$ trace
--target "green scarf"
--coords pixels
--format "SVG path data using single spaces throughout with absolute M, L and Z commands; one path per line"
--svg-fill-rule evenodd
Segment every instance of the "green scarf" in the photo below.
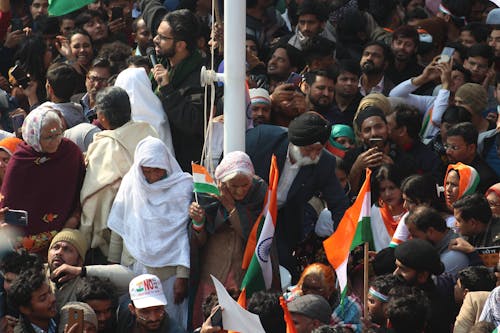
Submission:
M 169 75 L 170 85 L 176 90 L 180 85 L 191 73 L 191 72 L 197 68 L 200 68 L 203 61 L 201 54 L 197 49 L 193 53 L 183 60 L 177 65 L 169 70 Z M 156 95 L 159 95 L 159 87 L 152 73 L 150 73 L 149 77 Z M 166 67 L 167 59 L 160 59 L 160 63 Z

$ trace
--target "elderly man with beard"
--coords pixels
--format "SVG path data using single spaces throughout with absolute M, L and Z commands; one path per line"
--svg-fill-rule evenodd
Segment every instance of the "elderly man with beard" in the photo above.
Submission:
M 359 81 L 360 93 L 365 96 L 371 93 L 381 93 L 388 96 L 394 85 L 389 78 L 384 75 L 384 73 L 390 62 L 391 52 L 388 46 L 379 41 L 371 41 L 365 45 L 360 62 L 362 74 Z
M 280 265 L 287 268 L 295 279 L 298 277 L 297 263 L 292 254 L 296 246 L 304 237 L 304 209 L 309 200 L 314 196 L 319 194 L 322 199 L 326 201 L 332 217 L 333 225 L 337 226 L 349 203 L 335 174 L 336 162 L 335 157 L 323 149 L 331 133 L 331 125 L 326 119 L 316 112 L 305 112 L 290 122 L 288 130 L 282 127 L 269 125 L 261 125 L 247 132 L 246 141 L 246 151 L 251 158 L 257 175 L 268 181 L 270 165 L 272 154 L 276 155 L 279 171 L 279 181 L 277 194 L 278 206 L 278 220 L 276 226 L 276 240 Z
M 86 276 L 95 276 L 104 279 L 108 278 L 116 287 L 119 294 L 126 293 L 129 283 L 133 277 L 133 273 L 125 267 L 120 265 L 99 265 L 83 266 L 84 260 L 87 249 L 87 243 L 84 236 L 79 230 L 73 229 L 62 229 L 53 239 L 50 245 L 48 253 L 48 268 L 47 273 L 54 286 L 53 290 L 55 291 L 57 307 L 59 309 L 68 302 L 76 301 L 76 291 L 84 282 L 82 278 Z

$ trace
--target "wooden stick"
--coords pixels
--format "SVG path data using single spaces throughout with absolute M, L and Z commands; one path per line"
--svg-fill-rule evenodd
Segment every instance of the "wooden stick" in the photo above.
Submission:
M 364 246 L 364 250 L 363 271 L 364 281 L 363 302 L 363 316 L 366 318 L 368 314 L 368 302 L 367 298 L 368 292 L 368 259 L 369 243 L 365 241 Z

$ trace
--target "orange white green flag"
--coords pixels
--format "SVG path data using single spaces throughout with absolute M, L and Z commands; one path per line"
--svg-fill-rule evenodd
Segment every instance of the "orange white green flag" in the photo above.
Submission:
M 347 264 L 350 251 L 356 247 L 367 242 L 371 245 L 370 246 L 373 250 L 373 240 L 370 223 L 371 203 L 370 181 L 371 177 L 371 170 L 366 168 L 366 178 L 353 205 L 347 209 L 336 231 L 327 239 L 323 243 L 327 259 L 336 271 L 336 273 L 343 299 L 346 295 L 347 277 Z
M 209 193 L 217 195 L 221 195 L 215 182 L 208 172 L 203 166 L 193 163 L 192 164 L 193 185 L 193 192 L 200 193 Z
M 246 297 L 250 298 L 253 293 L 257 291 L 270 289 L 272 281 L 272 267 L 270 257 L 270 250 L 274 235 L 277 218 L 277 193 L 279 174 L 276 158 L 274 154 L 271 160 L 268 191 L 264 208 L 261 214 L 266 219 L 257 219 L 256 223 L 259 228 L 253 228 L 248 240 L 245 252 L 245 256 L 252 255 L 251 259 L 243 261 L 249 261 L 248 268 L 242 282 L 241 289 L 246 292 Z

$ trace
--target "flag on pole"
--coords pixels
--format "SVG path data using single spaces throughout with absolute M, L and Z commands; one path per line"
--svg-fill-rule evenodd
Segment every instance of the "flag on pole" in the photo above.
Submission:
M 274 235 L 277 218 L 277 202 L 278 170 L 276 156 L 272 155 L 269 179 L 269 184 L 267 196 L 261 216 L 265 216 L 264 221 L 259 223 L 260 228 L 254 228 L 256 232 L 250 235 L 245 254 L 252 246 L 252 242 L 257 245 L 254 245 L 253 254 L 242 282 L 241 289 L 246 291 L 248 299 L 255 291 L 270 289 L 272 280 L 272 269 L 270 257 L 270 250 Z M 257 219 L 256 224 L 261 220 Z M 254 241 L 258 238 L 257 242 Z
M 221 195 L 215 182 L 208 172 L 203 166 L 193 163 L 192 164 L 192 171 L 194 186 L 193 192 L 200 193 L 209 193 L 217 195 Z
M 94 2 L 94 0 L 48 0 L 49 5 L 48 10 L 50 16 L 62 16 L 77 10 L 85 6 Z
M 285 301 L 283 296 L 280 296 L 280 304 L 284 312 L 284 318 L 286 325 L 286 333 L 297 333 L 295 326 L 294 326 L 292 318 L 287 306 L 286 301 Z
M 373 238 L 371 232 L 370 220 L 371 200 L 370 186 L 371 170 L 366 168 L 366 178 L 353 205 L 347 209 L 336 231 L 327 239 L 323 243 L 327 259 L 336 271 L 337 277 L 342 295 L 342 299 L 346 297 L 347 275 L 347 264 L 350 251 L 359 245 L 368 242 L 373 249 Z

